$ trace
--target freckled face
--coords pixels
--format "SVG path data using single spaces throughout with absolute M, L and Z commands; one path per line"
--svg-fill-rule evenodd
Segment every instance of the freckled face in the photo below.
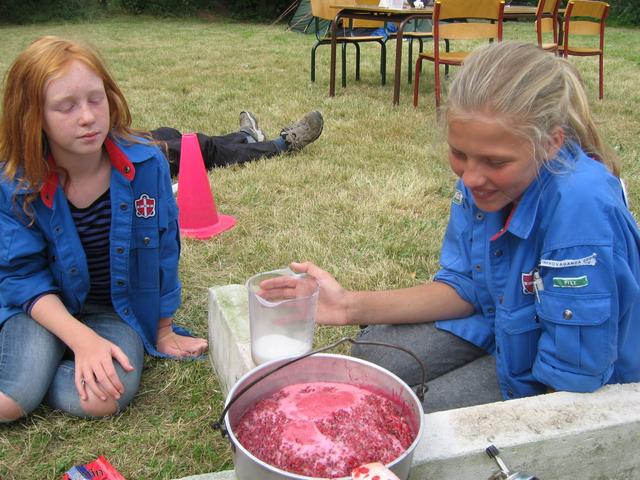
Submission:
M 498 211 L 513 202 L 517 202 L 537 175 L 537 168 L 531 145 L 525 140 L 506 129 L 489 116 L 481 115 L 471 119 L 453 119 L 448 122 L 449 161 L 452 169 L 462 180 L 464 184 L 471 192 L 477 207 L 486 212 Z
M 74 60 L 68 66 L 62 75 L 48 82 L 45 86 L 45 95 L 43 121 L 43 129 L 46 135 L 55 159 L 68 158 L 77 158 L 82 156 L 99 154 L 109 130 L 109 107 L 103 81 L 96 73 L 80 61 Z

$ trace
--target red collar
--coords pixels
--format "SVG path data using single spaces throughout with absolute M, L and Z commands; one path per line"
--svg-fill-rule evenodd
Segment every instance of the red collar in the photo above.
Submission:
M 511 220 L 517 208 L 517 205 L 513 205 L 511 209 L 505 222 L 504 226 L 495 234 L 490 238 L 490 241 L 494 241 L 502 236 L 508 229 Z
M 108 156 L 113 167 L 125 177 L 129 181 L 133 180 L 135 173 L 135 167 L 125 154 L 111 138 L 107 137 L 104 143 Z M 47 158 L 47 162 L 49 166 L 49 174 L 40 191 L 40 196 L 42 201 L 48 208 L 52 208 L 54 199 L 55 192 L 59 183 L 59 177 L 56 170 L 56 165 L 53 157 L 50 153 Z

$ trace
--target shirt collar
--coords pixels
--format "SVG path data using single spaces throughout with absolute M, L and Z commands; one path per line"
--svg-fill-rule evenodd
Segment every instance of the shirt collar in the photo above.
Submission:
M 104 145 L 111 163 L 113 167 L 124 176 L 127 180 L 132 181 L 135 175 L 135 168 L 133 164 L 117 144 L 108 136 L 105 140 Z M 59 182 L 55 161 L 50 153 L 47 158 L 47 162 L 49 166 L 49 173 L 40 191 L 40 196 L 43 203 L 49 208 L 53 207 L 55 193 Z
M 533 229 L 543 190 L 548 181 L 555 175 L 562 171 L 566 171 L 567 167 L 566 162 L 573 157 L 570 153 L 571 146 L 565 146 L 559 153 L 555 159 L 541 168 L 533 182 L 526 189 L 519 202 L 511 211 L 507 218 L 503 227 L 491 237 L 491 241 L 498 239 L 507 231 L 518 237 L 524 239 L 528 238 Z

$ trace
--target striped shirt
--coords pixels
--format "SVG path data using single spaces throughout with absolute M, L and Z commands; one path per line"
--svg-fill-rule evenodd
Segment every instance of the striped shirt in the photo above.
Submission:
M 86 302 L 103 305 L 111 305 L 110 280 L 110 241 L 109 236 L 111 224 L 111 212 L 110 189 L 108 189 L 88 207 L 79 208 L 68 202 L 75 225 L 87 259 L 90 281 L 90 288 Z

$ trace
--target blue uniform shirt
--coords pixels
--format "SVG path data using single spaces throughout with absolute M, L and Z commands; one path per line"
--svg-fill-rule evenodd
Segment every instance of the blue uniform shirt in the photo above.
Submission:
M 600 163 L 588 157 L 577 147 L 565 147 L 550 167 L 542 169 L 511 212 L 483 212 L 476 207 L 471 193 L 459 181 L 453 198 L 450 217 L 441 254 L 441 268 L 434 279 L 452 286 L 462 298 L 475 306 L 475 313 L 467 318 L 436 322 L 437 326 L 471 342 L 495 356 L 500 387 L 505 399 L 545 393 L 549 389 L 590 393 L 607 383 L 640 382 L 640 236 L 637 225 L 625 203 L 620 181 Z
M 120 317 L 140 335 L 148 352 L 163 357 L 155 348 L 158 322 L 161 317 L 172 317 L 180 304 L 181 286 L 178 276 L 180 246 L 177 205 L 173 197 L 168 163 L 157 147 L 143 143 L 129 143 L 107 138 L 105 145 L 112 164 L 110 191 L 112 210 L 110 238 L 111 286 L 113 307 Z M 0 180 L 0 309 L 0 324 L 21 311 L 25 303 L 45 292 L 56 292 L 72 315 L 81 311 L 89 290 L 89 274 L 85 255 L 63 191 L 56 174 L 51 173 L 33 204 L 35 215 L 33 226 L 20 213 L 24 191 L 14 195 L 17 183 Z

